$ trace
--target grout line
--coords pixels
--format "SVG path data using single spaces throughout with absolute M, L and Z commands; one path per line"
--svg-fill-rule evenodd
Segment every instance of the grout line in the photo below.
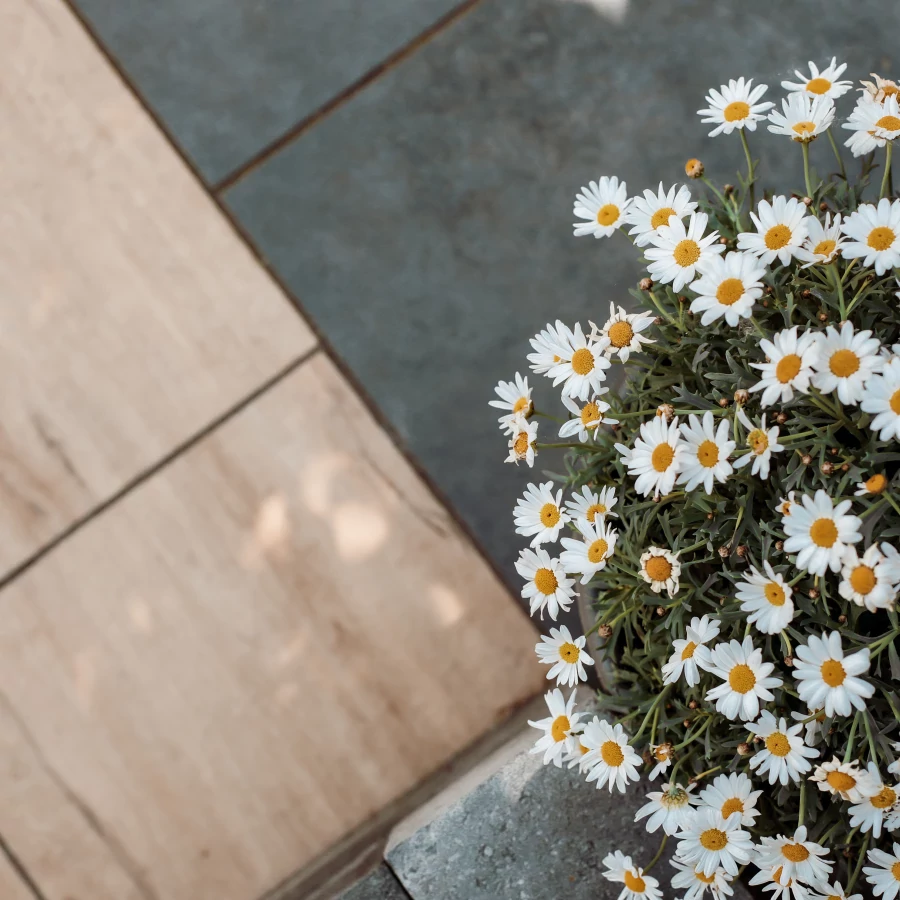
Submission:
M 0 834 L 0 855 L 6 858 L 10 866 L 19 877 L 24 884 L 30 891 L 36 900 L 49 900 L 46 896 L 40 889 L 23 864 L 4 838 Z
M 40 548 L 0 578 L 0 591 L 27 571 L 75 533 L 128 495 L 241 412 L 270 389 L 276 386 L 314 356 L 321 348 L 317 345 L 285 366 L 232 406 L 220 414 L 148 467 L 140 472 L 111 495 L 107 497 L 71 523 Z
M 340 106 L 355 96 L 377 79 L 398 65 L 422 47 L 439 33 L 452 25 L 477 5 L 481 0 L 465 0 L 426 29 L 306 117 L 295 124 L 256 153 L 230 173 L 211 186 L 211 191 L 217 194 L 227 190 L 279 152 L 301 135 Z

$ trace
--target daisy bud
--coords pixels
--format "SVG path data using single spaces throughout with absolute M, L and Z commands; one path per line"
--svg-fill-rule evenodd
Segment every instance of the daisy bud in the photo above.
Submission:
M 665 417 L 667 422 L 671 422 L 672 418 L 674 417 L 675 409 L 673 405 L 667 403 L 663 403 L 657 407 L 657 411 L 656 412 L 657 416 L 661 416 Z
M 684 719 L 683 721 L 683 725 L 685 728 L 689 728 L 691 724 L 691 720 L 689 719 Z
M 697 179 L 703 176 L 705 170 L 703 164 L 699 159 L 691 158 L 685 163 L 685 173 L 689 178 Z
M 847 620 L 847 616 L 843 614 L 841 614 L 838 618 L 839 623 L 844 624 L 846 624 Z
M 723 545 L 719 547 L 718 552 L 721 558 L 725 559 L 728 558 L 731 552 L 731 548 L 730 545 Z
M 735 188 L 734 184 L 724 184 L 724 196 L 730 196 L 734 192 Z
M 604 639 L 609 639 L 612 635 L 613 630 L 611 626 L 607 624 L 601 624 L 598 628 L 598 636 Z
M 823 312 L 819 313 L 818 318 L 820 321 L 824 323 L 828 321 L 828 318 L 827 313 Z
M 745 545 L 739 545 L 736 551 L 738 558 L 745 558 L 748 552 L 749 552 L 749 548 Z
M 784 546 L 784 542 L 779 540 L 780 541 L 776 541 L 775 545 L 775 549 L 780 552 L 781 551 L 783 551 Z
M 804 196 L 801 201 L 804 205 L 808 207 L 811 206 L 812 202 L 812 198 Z
M 813 295 L 812 294 L 811 290 L 807 289 L 803 289 L 801 292 L 801 297 L 804 299 L 811 299 Z
M 680 304 L 684 304 L 688 302 L 688 298 L 684 296 L 680 296 L 679 295 L 678 300 Z
M 643 291 L 649 291 L 653 286 L 653 281 L 650 277 L 645 277 L 640 280 L 639 284 L 639 288 Z
M 719 243 L 725 245 L 728 243 L 728 238 L 724 237 L 719 238 Z
M 841 465 L 841 471 L 846 473 L 847 471 L 848 473 L 850 466 L 846 463 Z
M 774 295 L 774 288 L 770 285 L 766 285 L 764 289 L 764 293 L 770 296 Z
M 780 425 L 784 425 L 788 420 L 788 416 L 785 412 L 780 412 L 776 417 L 776 422 Z
M 658 326 L 662 324 L 662 320 L 661 318 L 657 316 L 654 320 L 654 324 Z
M 830 209 L 829 208 L 827 203 L 823 201 L 819 205 L 819 210 L 822 212 L 826 212 Z
M 693 709 L 697 709 L 699 705 L 697 701 L 695 700 L 691 700 L 688 704 L 689 708 L 693 710 Z
M 821 464 L 820 469 L 823 475 L 827 476 L 833 474 L 835 466 L 830 462 L 826 461 Z
M 657 616 L 662 617 L 664 616 L 666 612 L 664 608 L 662 607 L 657 607 L 656 612 Z
M 749 743 L 743 742 L 738 745 L 737 750 L 738 755 L 743 756 L 748 756 L 753 751 Z
M 809 598 L 814 600 L 819 598 L 820 592 L 815 588 L 811 588 L 808 592 Z
M 794 658 L 791 656 L 788 656 L 784 657 L 784 664 L 789 667 L 793 667 L 794 663 Z
M 713 512 L 709 512 L 708 514 L 707 512 L 707 519 L 710 520 L 714 519 L 715 515 Z
M 762 301 L 762 305 L 764 308 L 768 308 L 769 304 L 769 302 L 767 299 Z
M 801 455 L 801 463 L 804 465 L 810 465 L 812 461 L 812 457 L 808 454 Z
M 718 403 L 721 408 L 727 408 L 729 402 L 727 398 L 723 397 L 719 399 Z
M 837 448 L 830 448 L 829 453 L 833 456 L 837 456 L 839 452 Z
M 734 402 L 741 404 L 746 404 L 749 400 L 749 392 L 744 389 L 738 389 L 734 394 Z

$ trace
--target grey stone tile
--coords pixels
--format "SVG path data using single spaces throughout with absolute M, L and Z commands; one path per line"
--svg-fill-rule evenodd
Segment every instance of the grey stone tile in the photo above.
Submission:
M 659 846 L 660 835 L 647 835 L 642 825 L 634 823 L 634 812 L 643 804 L 644 791 L 634 788 L 624 796 L 597 789 L 573 771 L 542 765 L 539 757 L 524 753 L 438 818 L 388 853 L 388 862 L 413 900 L 569 900 L 616 900 L 622 887 L 603 878 L 603 857 L 617 848 L 632 856 L 638 865 L 647 865 Z M 674 870 L 668 862 L 674 841 L 670 838 L 665 856 L 650 873 L 659 880 L 665 897 L 673 896 L 667 884 Z M 733 900 L 749 900 L 749 894 L 737 884 Z
M 348 890 L 341 894 L 339 900 L 408 900 L 408 895 L 387 866 L 383 863 Z
M 319 108 L 453 9 L 460 0 L 249 0 L 74 0 L 76 6 L 210 184 L 219 181 L 280 135 Z
M 738 138 L 710 138 L 696 115 L 707 89 L 739 74 L 764 79 L 778 96 L 780 80 L 808 59 L 847 58 L 854 79 L 886 65 L 893 52 L 900 7 L 877 0 L 833 0 L 824 8 L 820 0 L 729 4 L 705 0 L 520 0 L 484 0 L 475 9 L 230 190 L 225 200 L 396 428 L 516 586 L 512 562 L 521 543 L 512 532 L 511 506 L 527 481 L 559 463 L 546 455 L 532 472 L 501 463 L 506 451 L 488 403 L 495 381 L 526 370 L 527 339 L 549 319 L 604 320 L 610 301 L 628 303 L 627 290 L 640 275 L 634 253 L 624 236 L 602 241 L 571 237 L 572 202 L 577 188 L 603 173 L 624 176 L 632 192 L 682 179 L 685 159 L 700 156 L 714 176 L 730 181 L 744 159 Z M 751 143 L 765 153 L 785 139 L 757 131 Z M 812 146 L 814 162 L 830 166 L 827 142 Z M 537 395 L 539 407 L 554 393 L 543 377 Z M 801 185 L 800 150 L 796 149 L 793 173 Z

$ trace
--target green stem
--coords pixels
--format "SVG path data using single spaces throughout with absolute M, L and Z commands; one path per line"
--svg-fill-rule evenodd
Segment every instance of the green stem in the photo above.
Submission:
M 684 548 L 678 551 L 677 550 L 678 554 L 687 553 L 700 548 L 706 545 L 708 541 L 705 539 L 697 543 L 686 548 Z
M 855 736 L 858 728 L 859 720 L 861 713 L 857 711 L 852 722 L 851 729 L 848 738 L 847 745 L 843 761 L 844 763 L 848 763 L 852 756 L 854 744 Z
M 832 274 L 837 287 L 840 313 L 842 322 L 846 320 L 847 314 L 845 307 L 845 301 L 842 281 L 839 275 L 836 260 L 830 264 L 829 269 Z
M 663 834 L 662 840 L 656 854 L 647 866 L 642 869 L 642 874 L 645 874 L 651 870 L 661 857 L 667 842 L 668 836 L 667 834 Z
M 690 743 L 697 739 L 709 726 L 712 720 L 713 716 L 708 716 L 703 723 L 693 734 L 689 734 L 684 741 L 676 745 L 673 749 L 676 751 L 682 749 Z
M 869 717 L 865 711 L 862 711 L 862 716 L 869 747 L 870 759 L 877 764 L 877 751 L 871 729 Z
M 690 783 L 695 783 L 705 777 L 718 771 L 722 769 L 722 765 L 718 765 L 702 772 L 690 778 Z
M 859 859 L 851 876 L 847 884 L 846 893 L 850 894 L 855 883 L 858 877 L 866 857 L 866 852 L 868 847 L 870 835 L 871 834 L 867 833 L 860 849 Z
M 827 133 L 834 154 L 839 165 L 842 178 L 846 181 L 846 173 L 843 161 L 838 147 L 833 136 L 831 128 L 828 128 Z
M 749 318 L 759 334 L 763 338 L 767 338 L 767 335 L 760 325 L 754 315 Z
M 546 443 L 536 442 L 535 445 L 537 449 L 549 449 L 570 448 L 584 449 L 592 451 L 596 451 L 598 447 L 582 443 L 576 442 Z
M 652 714 L 667 695 L 671 689 L 671 685 L 667 685 L 654 699 L 643 720 L 636 734 L 631 739 L 628 743 L 634 744 L 642 734 Z
M 810 176 L 809 165 L 809 141 L 801 141 L 803 157 L 804 173 L 807 196 L 811 199 L 813 199 L 813 193 Z
M 892 140 L 887 140 L 886 147 L 885 168 L 881 186 L 880 198 L 885 198 L 888 192 L 888 187 L 890 178 L 892 155 Z
M 802 779 L 800 786 L 800 799 L 797 826 L 799 827 L 803 826 L 804 822 L 806 807 L 806 792 L 807 784 L 806 779 Z
M 748 187 L 751 209 L 755 209 L 755 189 L 754 166 L 746 134 L 744 128 L 739 128 L 740 135 L 745 154 L 748 167 Z

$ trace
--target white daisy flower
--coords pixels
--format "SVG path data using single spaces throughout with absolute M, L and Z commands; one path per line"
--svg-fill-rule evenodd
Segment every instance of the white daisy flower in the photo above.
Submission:
M 603 176 L 597 181 L 592 181 L 576 195 L 573 214 L 580 219 L 587 220 L 573 224 L 575 236 L 594 235 L 597 239 L 610 236 L 625 223 L 625 215 L 631 202 L 627 197 L 626 182 L 620 182 L 616 176 Z
M 856 405 L 865 397 L 867 383 L 872 376 L 882 371 L 885 359 L 879 353 L 880 343 L 869 330 L 855 332 L 852 323 L 845 321 L 839 333 L 833 326 L 828 326 L 824 334 L 818 333 L 816 343 L 816 352 L 813 363 L 814 374 L 812 380 L 813 385 L 825 395 L 836 390 L 840 401 L 843 405 Z
M 511 431 L 518 416 L 528 417 L 533 412 L 532 391 L 528 384 L 527 378 L 523 378 L 517 371 L 514 382 L 500 381 L 495 388 L 495 392 L 500 399 L 489 401 L 489 406 L 508 411 L 498 419 L 501 429 L 506 433 Z
M 789 515 L 782 518 L 782 525 L 787 537 L 784 548 L 787 553 L 798 553 L 796 563 L 798 567 L 814 575 L 824 575 L 829 568 L 834 572 L 841 570 L 846 547 L 861 540 L 862 521 L 856 515 L 850 515 L 851 501 L 843 500 L 835 506 L 831 497 L 820 488 L 812 498 L 805 494 L 799 503 L 792 504 Z
M 670 884 L 675 890 L 686 889 L 682 900 L 702 900 L 708 888 L 713 900 L 721 900 L 734 894 L 729 879 L 724 869 L 718 868 L 712 875 L 707 875 L 694 865 L 685 863 L 674 856 L 669 863 L 677 870 L 671 879 Z
M 608 358 L 616 354 L 624 364 L 632 352 L 641 352 L 642 344 L 655 343 L 650 338 L 644 337 L 641 333 L 654 324 L 655 316 L 649 313 L 636 313 L 630 314 L 620 306 L 616 312 L 616 305 L 610 302 L 610 316 L 602 328 L 598 329 L 592 324 L 591 339 L 606 338 L 609 342 L 605 352 Z
M 826 880 L 834 865 L 824 858 L 829 851 L 816 842 L 807 840 L 807 827 L 799 826 L 792 836 L 762 837 L 761 843 L 756 849 L 755 864 L 762 869 L 770 869 L 781 868 L 780 878 L 774 879 L 784 886 L 791 879 L 810 885 L 815 885 Z
M 586 485 L 581 488 L 581 494 L 573 493 L 570 500 L 566 501 L 566 510 L 572 520 L 584 519 L 593 524 L 598 518 L 601 522 L 607 517 L 618 517 L 618 513 L 612 512 L 617 500 L 615 488 L 610 486 L 602 488 L 599 492 L 594 492 Z
M 864 267 L 874 267 L 878 276 L 900 265 L 900 200 L 891 201 L 883 197 L 877 204 L 861 204 L 856 211 L 850 214 L 842 224 L 842 232 L 850 239 L 842 249 L 842 255 L 847 259 L 862 258 Z
M 900 844 L 893 842 L 893 854 L 889 854 L 879 849 L 874 848 L 868 851 L 867 859 L 875 865 L 862 868 L 866 879 L 872 887 L 874 895 L 882 900 L 894 900 L 900 891 Z
M 641 424 L 640 433 L 633 450 L 620 443 L 616 443 L 615 447 L 635 481 L 635 489 L 642 495 L 667 495 L 673 490 L 677 476 L 680 472 L 682 459 L 686 451 L 681 440 L 677 416 L 668 424 L 661 415 Z
M 774 197 L 771 203 L 764 199 L 759 202 L 757 214 L 750 210 L 750 217 L 757 231 L 738 234 L 737 248 L 758 256 L 763 265 L 770 265 L 777 259 L 784 265 L 788 265 L 792 259 L 798 256 L 803 244 L 808 237 L 807 207 L 800 200 L 779 195 Z
M 900 784 L 893 783 L 889 784 L 883 782 L 876 764 L 870 760 L 867 770 L 870 793 L 849 809 L 850 817 L 849 823 L 851 828 L 859 827 L 860 831 L 864 833 L 871 831 L 873 838 L 879 839 L 883 827 L 893 830 L 897 823 L 890 820 L 895 818 L 892 814 L 900 796 Z
M 760 347 L 768 360 L 763 363 L 750 363 L 751 367 L 760 370 L 761 380 L 749 389 L 751 393 L 763 390 L 760 405 L 764 408 L 775 403 L 785 404 L 793 399 L 795 389 L 801 393 L 808 393 L 812 372 L 812 364 L 816 356 L 814 332 L 805 332 L 798 336 L 797 326 L 773 334 L 772 342 L 766 339 L 760 340 Z
M 824 709 L 820 708 L 815 710 L 809 710 L 805 713 L 795 711 L 791 713 L 791 718 L 805 725 L 805 733 L 804 740 L 807 745 L 812 746 L 818 743 L 825 737 L 828 729 L 826 725 L 827 718 Z
M 845 656 L 842 647 L 840 633 L 834 631 L 820 636 L 810 635 L 806 644 L 800 644 L 795 648 L 794 674 L 800 699 L 813 708 L 824 707 L 827 716 L 849 716 L 853 708 L 865 710 L 865 700 L 874 694 L 874 687 L 860 676 L 869 671 L 869 651 L 867 647 Z
M 867 426 L 873 431 L 878 433 L 879 439 L 883 441 L 900 438 L 900 358 L 894 358 L 886 362 L 881 373 L 873 376 L 867 381 L 865 394 L 860 403 L 861 409 L 873 417 Z
M 702 484 L 707 494 L 713 493 L 714 482 L 724 483 L 732 473 L 732 465 L 728 462 L 728 458 L 735 448 L 735 443 L 729 439 L 730 435 L 729 422 L 724 419 L 720 420 L 717 428 L 711 411 L 705 411 L 702 421 L 695 415 L 689 415 L 689 423 L 681 423 L 683 453 L 678 483 L 685 483 L 685 489 L 690 491 Z
M 766 427 L 766 414 L 762 416 L 761 423 L 758 427 L 753 424 L 742 408 L 738 408 L 738 419 L 748 431 L 746 442 L 749 452 L 736 459 L 733 465 L 735 469 L 740 469 L 751 463 L 751 474 L 764 480 L 768 478 L 771 464 L 772 454 L 784 452 L 785 446 L 778 442 L 780 431 L 778 426 Z
M 529 752 L 533 754 L 543 754 L 543 765 L 551 763 L 560 768 L 564 752 L 572 750 L 572 734 L 584 714 L 574 712 L 576 690 L 572 691 L 567 701 L 562 691 L 557 688 L 545 694 L 545 699 L 550 715 L 546 718 L 536 721 L 529 720 L 528 725 L 544 732 Z
M 842 215 L 838 212 L 832 220 L 830 212 L 826 214 L 824 226 L 814 215 L 807 218 L 808 236 L 802 247 L 797 254 L 798 258 L 807 262 L 802 268 L 808 268 L 814 264 L 824 265 L 833 261 L 840 255 L 846 240 L 842 232 Z
M 698 808 L 681 835 L 676 852 L 685 863 L 693 863 L 706 875 L 712 875 L 721 866 L 729 876 L 737 876 L 739 865 L 749 862 L 753 849 L 750 834 L 742 829 L 739 815 L 733 815 L 726 819 L 718 812 L 710 808 Z
M 796 503 L 795 497 L 796 491 L 788 491 L 788 498 L 780 498 L 778 504 L 775 508 L 781 515 L 784 519 L 789 516 Z
M 837 796 L 846 801 L 853 803 L 861 802 L 863 798 L 877 792 L 881 787 L 880 780 L 872 786 L 868 773 L 860 768 L 856 761 L 843 762 L 835 755 L 830 762 L 827 761 L 817 766 L 810 780 L 816 783 L 821 791 Z
M 879 101 L 863 95 L 846 122 L 842 123 L 842 128 L 854 132 L 845 144 L 852 152 L 855 157 L 871 152 L 900 136 L 900 111 L 896 95 L 888 96 Z
M 667 742 L 655 745 L 651 744 L 650 749 L 650 756 L 657 763 L 649 774 L 648 779 L 653 782 L 660 775 L 665 773 L 672 764 L 674 748 L 672 744 Z
M 832 100 L 836 100 L 852 88 L 852 82 L 848 80 L 839 81 L 840 75 L 848 68 L 846 63 L 836 65 L 836 58 L 833 57 L 830 64 L 820 71 L 813 61 L 809 61 L 810 74 L 807 75 L 799 70 L 794 71 L 798 82 L 782 81 L 781 86 L 790 93 L 802 93 L 810 97 L 828 97 Z
M 654 593 L 659 593 L 665 590 L 670 598 L 678 592 L 681 566 L 676 554 L 664 548 L 651 547 L 641 555 L 640 568 L 643 579 L 649 584 Z
M 590 768 L 586 778 L 588 782 L 596 781 L 598 789 L 606 785 L 611 793 L 614 785 L 619 792 L 624 793 L 629 782 L 639 780 L 638 767 L 641 763 L 641 758 L 628 743 L 628 736 L 620 724 L 613 725 L 595 716 L 585 728 L 580 741 L 590 749 L 585 758 L 585 765 Z
M 704 235 L 708 220 L 707 213 L 691 213 L 687 229 L 680 219 L 672 217 L 668 225 L 661 226 L 650 237 L 651 247 L 645 251 L 645 257 L 651 261 L 647 269 L 654 279 L 664 284 L 672 283 L 672 289 L 677 292 L 695 280 L 697 274 L 704 272 L 711 259 L 724 252 L 724 247 L 718 242 L 719 236 L 717 230 Z
M 563 405 L 576 417 L 569 420 L 562 425 L 559 432 L 559 437 L 568 438 L 577 436 L 580 441 L 584 443 L 589 441 L 596 433 L 598 427 L 602 424 L 617 424 L 618 420 L 604 416 L 611 406 L 599 397 L 608 392 L 608 388 L 601 388 L 593 397 L 588 399 L 581 405 L 568 396 L 562 396 Z
M 549 636 L 541 634 L 541 642 L 535 645 L 535 651 L 540 662 L 551 667 L 547 674 L 549 681 L 556 677 L 558 685 L 576 686 L 578 682 L 587 680 L 585 665 L 593 665 L 595 661 L 585 652 L 586 636 L 573 638 L 569 630 L 564 624 L 559 628 L 551 628 Z
M 896 82 L 892 80 L 883 78 L 875 73 L 870 73 L 875 82 L 859 81 L 863 86 L 866 95 L 869 99 L 880 101 L 889 96 L 897 96 L 900 92 L 900 85 Z
M 835 115 L 834 102 L 827 96 L 811 97 L 803 93 L 793 93 L 782 100 L 782 112 L 773 109 L 768 116 L 768 131 L 787 136 L 798 142 L 808 143 L 832 126 Z
M 567 768 L 571 769 L 577 767 L 582 774 L 586 772 L 585 759 L 589 752 L 589 748 L 585 747 L 581 740 L 582 732 L 571 734 L 571 747 L 563 757 L 563 762 L 567 764 Z
M 881 473 L 875 473 L 863 482 L 859 482 L 855 485 L 857 489 L 853 496 L 880 495 L 887 489 L 889 483 L 887 477 Z M 861 406 L 869 399 L 868 393 Z
M 699 796 L 700 803 L 717 811 L 727 820 L 732 813 L 739 812 L 742 825 L 752 827 L 759 812 L 756 808 L 756 801 L 764 793 L 760 790 L 754 791 L 751 779 L 743 773 L 733 773 L 729 775 L 721 774 L 709 785 L 702 790 Z
M 602 383 L 605 379 L 604 370 L 610 368 L 611 364 L 604 354 L 608 341 L 607 337 L 590 342 L 584 334 L 579 323 L 576 323 L 569 348 L 560 348 L 561 358 L 547 373 L 553 380 L 554 386 L 564 383 L 562 395 L 585 400 L 591 395 L 601 393 Z
M 715 125 L 709 136 L 716 136 L 721 133 L 730 134 L 736 128 L 755 131 L 757 122 L 765 118 L 765 113 L 774 105 L 770 102 L 759 102 L 767 89 L 767 85 L 762 84 L 752 87 L 753 79 L 730 79 L 727 85 L 722 85 L 720 90 L 711 89 L 706 98 L 709 107 L 698 111 L 702 123 Z
M 539 547 L 535 550 L 527 549 L 522 550 L 515 564 L 516 571 L 527 581 L 521 592 L 522 598 L 530 600 L 530 615 L 540 610 L 542 619 L 545 606 L 552 620 L 556 621 L 559 610 L 568 611 L 574 597 L 574 579 L 567 578 L 563 567 L 558 559 L 551 558 L 545 549 Z
M 900 776 L 900 758 L 896 758 L 887 768 L 888 773 L 891 774 Z M 900 753 L 900 743 L 894 742 L 892 746 L 895 754 Z
M 531 546 L 536 547 L 543 543 L 554 542 L 558 539 L 560 530 L 570 521 L 568 514 L 562 510 L 562 488 L 553 495 L 553 482 L 549 481 L 538 485 L 528 483 L 524 494 L 513 510 L 515 529 L 516 533 L 528 537 L 532 537 Z
M 788 727 L 785 717 L 777 719 L 768 711 L 763 711 L 758 721 L 749 729 L 764 740 L 764 746 L 749 760 L 750 770 L 757 770 L 760 776 L 768 774 L 769 785 L 779 782 L 783 785 L 801 780 L 802 775 L 812 768 L 809 759 L 819 756 L 818 751 L 806 746 L 800 733 L 804 727 L 798 724 Z
M 505 461 L 517 463 L 523 459 L 529 467 L 533 467 L 536 454 L 536 446 L 538 426 L 537 421 L 530 422 L 522 416 L 517 416 L 511 425 L 508 447 L 510 452 Z
M 557 320 L 555 324 L 549 324 L 534 337 L 530 339 L 530 343 L 535 352 L 527 355 L 531 369 L 538 374 L 547 374 L 562 361 L 563 357 L 572 352 L 571 348 L 573 336 L 572 331 L 562 321 Z
M 765 575 L 752 566 L 737 585 L 736 599 L 740 602 L 742 611 L 748 613 L 748 622 L 755 625 L 758 631 L 765 634 L 776 634 L 782 631 L 794 617 L 794 605 L 792 599 L 792 589 L 782 576 L 775 573 L 768 561 L 764 561 Z
M 891 567 L 885 563 L 884 557 L 876 545 L 871 545 L 860 559 L 855 547 L 848 547 L 845 552 L 841 574 L 842 580 L 839 585 L 839 592 L 842 597 L 866 608 L 871 612 L 881 609 L 893 608 L 897 592 L 896 587 L 887 577 Z
M 864 900 L 863 894 L 856 894 L 848 895 L 843 886 L 836 882 L 832 883 L 824 882 L 816 888 L 820 891 L 820 896 L 815 898 L 811 898 L 811 900 Z
M 581 584 L 587 584 L 595 574 L 604 568 L 609 557 L 613 554 L 618 532 L 602 520 L 593 524 L 584 519 L 580 519 L 575 523 L 584 540 L 579 540 L 563 537 L 562 542 L 564 549 L 560 556 L 560 562 L 568 574 L 581 574 Z
M 695 686 L 700 680 L 699 669 L 708 670 L 711 664 L 709 647 L 705 646 L 719 635 L 720 625 L 718 620 L 705 615 L 701 618 L 693 617 L 686 629 L 686 638 L 673 640 L 673 654 L 662 667 L 665 685 L 677 682 L 683 673 L 688 686 Z M 667 559 L 663 555 L 647 558 L 649 559 Z M 665 571 L 658 571 L 656 575 L 664 575 Z M 642 561 L 642 572 L 646 570 Z
M 740 643 L 735 640 L 719 643 L 711 651 L 711 663 L 709 671 L 724 682 L 706 693 L 706 700 L 716 700 L 716 709 L 731 720 L 753 721 L 760 715 L 760 700 L 767 701 L 774 700 L 774 696 L 769 689 L 781 686 L 782 678 L 770 675 L 774 670 L 774 664 L 762 661 L 762 650 L 754 647 L 749 635 Z
M 762 891 L 771 892 L 771 896 L 766 900 L 814 900 L 808 888 L 793 879 L 787 879 L 783 885 L 779 880 L 782 876 L 782 867 L 762 867 L 748 883 L 751 885 L 762 886 Z
M 636 246 L 643 247 L 650 243 L 650 237 L 662 226 L 668 225 L 671 215 L 682 219 L 697 210 L 697 203 L 692 200 L 690 192 L 686 186 L 675 185 L 666 192 L 661 181 L 657 194 L 646 188 L 642 197 L 634 197 L 625 219 L 634 226 L 628 233 L 635 237 Z
M 622 883 L 624 887 L 617 900 L 662 900 L 662 892 L 658 889 L 659 881 L 644 873 L 643 869 L 634 865 L 630 857 L 617 851 L 613 854 L 609 854 L 604 858 L 603 863 L 607 870 L 603 874 L 606 879 L 613 882 Z
M 712 257 L 706 265 L 701 277 L 691 283 L 691 289 L 699 296 L 691 302 L 690 311 L 701 314 L 701 325 L 707 325 L 723 316 L 730 327 L 737 326 L 741 318 L 751 318 L 754 302 L 762 296 L 764 289 L 762 279 L 765 274 L 765 268 L 753 254 L 732 251 L 723 257 Z
M 885 577 L 893 583 L 900 583 L 900 553 L 891 545 L 885 542 L 881 542 L 880 548 L 884 556 L 884 560 L 882 564 L 885 566 Z
M 686 788 L 674 783 L 664 783 L 660 792 L 651 792 L 647 794 L 648 802 L 637 811 L 634 818 L 635 822 L 648 817 L 645 827 L 648 833 L 653 833 L 661 827 L 666 835 L 674 835 L 687 826 L 693 813 L 691 804 L 696 804 L 698 799 L 690 794 L 696 785 L 690 783 Z

